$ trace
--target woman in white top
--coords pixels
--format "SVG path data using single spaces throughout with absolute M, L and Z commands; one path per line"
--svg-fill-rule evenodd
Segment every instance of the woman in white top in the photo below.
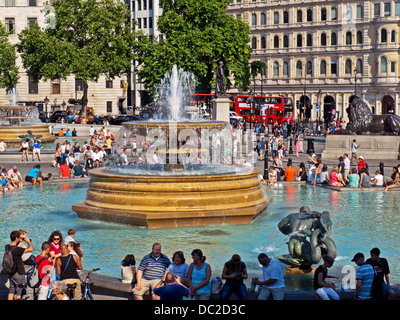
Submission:
M 26 161 L 28 161 L 29 151 L 29 140 L 27 139 L 23 141 L 21 147 L 20 145 L 19 151 L 22 151 L 22 161 L 24 161 L 24 154 L 26 157 Z
M 5 144 L 4 140 L 0 140 L 0 152 L 6 151 L 6 142 Z

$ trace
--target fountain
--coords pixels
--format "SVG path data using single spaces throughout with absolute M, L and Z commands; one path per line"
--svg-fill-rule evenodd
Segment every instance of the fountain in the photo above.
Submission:
M 43 144 L 55 142 L 55 138 L 50 136 L 49 130 L 47 125 L 43 125 L 39 118 L 39 114 L 37 108 L 34 106 L 24 106 L 17 103 L 18 94 L 14 87 L 8 92 L 9 98 L 9 105 L 0 106 L 0 140 L 4 140 L 8 147 L 19 147 L 22 139 L 25 139 L 31 137 L 39 137 Z
M 238 224 L 249 223 L 266 210 L 272 199 L 267 199 L 260 184 L 259 177 L 261 170 L 257 168 L 233 165 L 234 158 L 232 152 L 232 132 L 228 122 L 199 119 L 197 111 L 189 105 L 192 103 L 191 95 L 194 91 L 193 75 L 174 66 L 171 73 L 166 75 L 157 91 L 157 100 L 158 111 L 155 119 L 144 122 L 126 122 L 117 137 L 117 143 L 120 148 L 130 148 L 131 141 L 135 140 L 138 146 L 145 145 L 145 153 L 139 159 L 144 159 L 142 163 L 131 165 L 102 167 L 90 171 L 90 180 L 86 200 L 73 206 L 72 209 L 82 218 L 108 221 L 142 226 L 151 228 L 207 225 L 214 224 Z

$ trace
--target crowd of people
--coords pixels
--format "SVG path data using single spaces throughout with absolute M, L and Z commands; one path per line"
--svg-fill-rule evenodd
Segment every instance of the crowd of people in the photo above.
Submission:
M 249 290 L 244 282 L 249 276 L 246 265 L 238 254 L 233 254 L 229 260 L 224 264 L 222 273 L 220 277 L 213 277 L 211 265 L 207 261 L 206 257 L 200 249 L 194 249 L 191 253 L 192 263 L 187 263 L 183 251 L 177 251 L 173 253 L 171 260 L 162 252 L 162 247 L 160 243 L 154 243 L 150 252 L 144 256 L 136 268 L 136 257 L 132 254 L 128 254 L 121 262 L 121 277 L 122 283 L 131 284 L 134 300 L 143 300 L 143 295 L 150 295 L 153 300 L 180 300 L 184 299 L 209 300 L 212 294 L 219 293 L 221 300 L 229 300 L 233 292 L 241 300 L 247 300 L 249 291 L 254 291 L 258 293 L 257 300 L 284 300 L 286 289 L 285 282 L 280 264 L 263 252 L 258 255 L 257 260 L 261 268 L 261 276 L 252 278 L 252 285 L 258 289 Z M 14 265 L 8 276 L 9 300 L 20 299 L 23 293 L 24 285 L 27 281 L 25 265 L 29 267 L 36 263 L 40 277 L 40 284 L 37 297 L 40 300 L 47 300 L 51 289 L 53 294 L 57 295 L 58 299 L 66 300 L 65 287 L 69 284 L 76 284 L 75 297 L 78 301 L 82 297 L 80 275 L 83 268 L 83 250 L 75 237 L 76 233 L 74 229 L 69 229 L 65 239 L 59 230 L 52 232 L 46 240 L 40 246 L 38 255 L 33 255 L 34 249 L 26 231 L 21 229 L 10 232 L 10 243 L 5 246 L 5 251 L 11 251 Z M 388 261 L 380 256 L 379 248 L 373 248 L 370 252 L 370 258 L 366 260 L 362 253 L 356 253 L 351 261 L 358 266 L 355 279 L 356 283 L 354 299 L 394 299 L 394 291 L 390 284 L 389 276 L 390 272 Z M 334 284 L 326 280 L 333 277 L 328 274 L 328 270 L 334 263 L 334 259 L 328 256 L 323 256 L 323 263 L 316 268 L 313 280 L 314 292 L 323 300 L 336 300 L 340 299 Z M 379 286 L 373 284 L 375 278 L 379 282 Z

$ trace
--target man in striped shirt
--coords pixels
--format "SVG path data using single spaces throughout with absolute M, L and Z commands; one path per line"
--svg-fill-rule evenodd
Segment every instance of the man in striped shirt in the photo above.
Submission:
M 365 262 L 363 253 L 356 253 L 351 261 L 355 262 L 359 267 L 356 272 L 356 280 L 355 299 L 360 300 L 371 299 L 372 297 L 371 293 L 372 285 L 374 279 L 375 273 L 373 267 Z
M 134 299 L 137 300 L 143 300 L 143 294 L 144 294 L 151 289 L 152 293 L 152 300 L 158 300 L 161 298 L 154 294 L 154 289 L 162 280 L 165 274 L 166 269 L 167 269 L 171 262 L 167 256 L 161 253 L 161 244 L 155 242 L 152 247 L 152 252 L 146 255 L 141 261 L 137 271 L 136 277 L 137 283 L 133 291 Z

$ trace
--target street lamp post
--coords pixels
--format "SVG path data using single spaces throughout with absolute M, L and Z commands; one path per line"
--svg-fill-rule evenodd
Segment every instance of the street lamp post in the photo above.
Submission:
M 254 99 L 253 94 L 253 92 L 250 88 L 249 92 L 248 101 L 249 99 L 250 107 L 250 124 L 249 126 L 251 131 L 252 116 L 252 112 L 253 100 Z
M 47 123 L 48 115 L 48 104 L 50 100 L 49 100 L 47 96 L 46 96 L 44 100 L 45 106 L 45 117 Z
M 356 88 L 357 76 L 357 70 L 355 67 L 354 72 L 354 77 L 355 83 L 354 81 L 355 85 L 354 92 L 354 96 L 356 97 L 357 92 L 356 94 L 357 86 Z

